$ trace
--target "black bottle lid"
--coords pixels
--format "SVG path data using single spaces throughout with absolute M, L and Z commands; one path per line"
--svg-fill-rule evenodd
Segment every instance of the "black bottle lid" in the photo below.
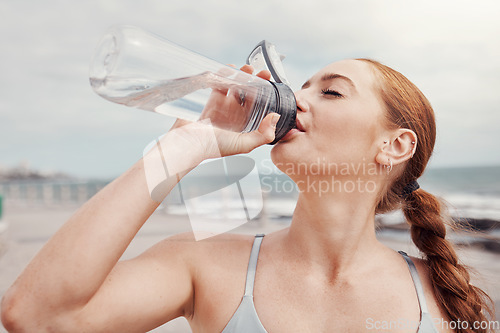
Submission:
M 274 86 L 276 94 L 276 109 L 272 111 L 281 115 L 281 116 L 276 126 L 275 135 L 275 139 L 269 144 L 274 145 L 281 139 L 296 125 L 296 117 L 297 109 L 296 100 L 293 92 L 289 86 L 285 84 L 281 83 L 277 83 L 269 81 Z

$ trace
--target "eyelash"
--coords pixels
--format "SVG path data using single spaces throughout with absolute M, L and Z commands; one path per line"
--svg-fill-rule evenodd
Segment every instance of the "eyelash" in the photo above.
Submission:
M 322 89 L 321 91 L 323 95 L 330 95 L 334 97 L 339 98 L 343 97 L 343 95 L 338 92 L 334 90 L 328 89 Z

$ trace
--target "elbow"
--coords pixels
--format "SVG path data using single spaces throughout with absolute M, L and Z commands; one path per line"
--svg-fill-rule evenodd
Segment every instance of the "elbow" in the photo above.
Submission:
M 30 308 L 27 303 L 28 303 L 25 293 L 18 291 L 15 286 L 11 286 L 2 298 L 0 305 L 0 315 L 2 324 L 8 332 L 12 333 L 23 332 L 32 332 L 36 331 L 40 332 L 44 331 L 39 326 L 34 331 L 33 324 L 36 320 L 34 315 L 30 312 Z
M 1 323 L 9 333 L 44 332 L 73 332 L 75 327 L 79 327 L 69 319 L 74 319 L 66 313 L 53 310 L 47 311 L 50 305 L 41 306 L 39 303 L 38 307 L 30 296 L 30 292 L 25 292 L 19 288 L 12 286 L 1 299 L 0 308 Z
M 21 315 L 20 311 L 19 306 L 16 305 L 16 298 L 10 289 L 2 298 L 0 306 L 0 310 L 1 322 L 5 329 L 9 332 L 23 332 Z

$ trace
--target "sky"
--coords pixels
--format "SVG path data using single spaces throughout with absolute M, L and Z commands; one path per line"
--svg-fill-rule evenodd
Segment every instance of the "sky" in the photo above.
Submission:
M 108 27 L 118 24 L 136 25 L 220 62 L 241 65 L 255 45 L 264 38 L 273 42 L 286 57 L 284 64 L 293 88 L 297 88 L 318 70 L 331 62 L 347 58 L 364 57 L 376 59 L 403 73 L 421 89 L 431 102 L 437 116 L 438 138 L 431 167 L 447 167 L 500 165 L 499 142 L 500 106 L 500 2 L 491 0 L 466 1 L 458 0 L 407 1 L 403 0 L 363 0 L 347 1 L 327 0 L 289 1 L 275 0 L 241 2 L 230 0 L 181 1 L 159 0 L 97 0 L 74 1 L 39 0 L 1 0 L 0 5 L 0 39 L 3 43 L 0 54 L 0 167 L 13 167 L 21 163 L 42 171 L 62 171 L 80 177 L 105 178 L 117 176 L 142 156 L 143 148 L 151 141 L 168 130 L 173 119 L 160 115 L 111 103 L 93 93 L 88 80 L 89 62 L 97 43 Z M 257 159 L 268 159 L 269 147 L 262 147 L 250 155 Z

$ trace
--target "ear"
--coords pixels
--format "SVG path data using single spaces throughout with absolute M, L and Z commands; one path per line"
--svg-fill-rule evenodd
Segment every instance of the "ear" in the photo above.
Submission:
M 391 133 L 391 138 L 384 142 L 384 144 L 379 152 L 376 157 L 377 164 L 386 165 L 391 165 L 389 164 L 397 165 L 402 163 L 410 159 L 413 155 L 416 149 L 417 145 L 417 137 L 415 133 L 410 129 L 400 128 Z

